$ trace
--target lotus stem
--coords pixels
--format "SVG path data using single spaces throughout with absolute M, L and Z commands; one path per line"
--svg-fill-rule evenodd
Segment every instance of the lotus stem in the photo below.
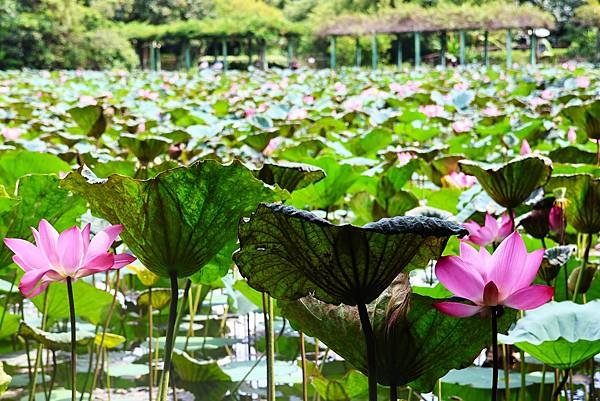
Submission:
M 526 384 L 525 363 L 525 352 L 521 350 L 520 351 L 520 388 L 519 395 L 518 397 L 519 401 L 523 400 L 524 394 L 526 390 Z M 523 317 L 523 313 L 521 311 L 521 317 Z
M 36 359 L 34 365 L 31 384 L 31 388 L 29 396 L 29 401 L 35 400 L 35 396 L 37 380 L 37 373 L 41 361 L 43 345 L 40 342 L 37 347 L 36 354 Z M 40 329 L 45 330 L 46 323 L 47 319 L 48 303 L 48 287 L 44 292 L 44 296 L 42 310 L 42 315 Z
M 583 234 L 585 243 L 585 248 L 583 257 L 579 273 L 577 278 L 572 300 L 573 302 L 577 302 L 577 296 L 578 296 L 582 280 L 582 278 L 585 274 L 585 270 L 587 267 L 589 256 L 590 250 L 592 243 L 592 236 L 589 234 Z
M 109 362 L 109 358 L 108 351 L 106 347 L 103 347 L 104 356 L 104 360 L 106 364 L 106 370 L 105 368 L 106 378 L 106 388 L 108 401 L 111 401 L 111 385 L 110 381 Z
M 67 290 L 69 302 L 70 319 L 71 343 L 71 400 L 76 401 L 77 397 L 76 382 L 76 337 L 75 314 L 75 309 L 71 277 L 67 277 Z
M 510 218 L 511 224 L 511 231 L 514 232 L 516 228 L 515 221 L 514 212 L 512 208 L 508 208 L 508 213 Z
M 503 363 L 505 391 L 505 396 L 506 400 L 510 400 L 510 345 L 503 344 Z
M 194 336 L 194 328 L 195 316 L 198 310 L 200 298 L 201 298 L 202 285 L 198 285 L 196 288 L 196 296 L 189 297 L 189 302 L 190 320 L 187 333 L 184 347 L 184 351 L 187 352 L 188 345 L 190 336 Z
M 159 387 L 158 400 L 162 401 L 166 401 L 168 389 L 169 377 L 175 334 L 175 327 L 177 315 L 178 286 L 178 282 L 176 273 L 171 273 L 170 277 L 171 285 L 171 298 L 169 310 L 169 315 L 167 331 L 165 345 L 164 364 L 159 383 Z
M 51 350 L 52 358 L 53 370 L 49 386 L 49 391 L 48 398 L 51 399 L 52 393 L 54 387 L 57 371 L 57 363 L 56 354 L 55 350 Z
M 542 377 L 539 390 L 538 401 L 543 401 L 543 397 L 545 384 L 546 364 L 542 364 Z
M 263 307 L 263 311 L 265 330 L 266 355 L 267 357 L 267 401 L 275 401 L 275 374 L 274 370 L 275 358 L 275 349 L 274 328 L 273 321 L 274 315 L 273 302 L 269 295 L 265 293 L 262 294 Z
M 299 331 L 300 353 L 301 357 L 302 379 L 303 401 L 308 401 L 308 387 L 307 368 L 306 357 L 305 342 L 304 333 L 301 331 Z
M 559 384 L 556 388 L 553 394 L 552 398 L 558 400 L 563 389 L 564 388 L 569 377 L 569 373 L 570 369 L 568 367 L 563 373 L 563 377 Z
M 497 401 L 498 395 L 498 374 L 499 370 L 498 351 L 498 338 L 497 334 L 498 330 L 497 326 L 498 308 L 496 307 L 491 307 L 492 317 L 492 340 L 493 362 L 492 390 L 492 401 Z
M 148 292 L 149 298 L 149 302 L 147 311 L 148 327 L 149 332 L 148 343 L 148 358 L 149 376 L 148 380 L 149 392 L 149 401 L 152 401 L 153 389 L 154 385 L 153 380 L 153 356 L 152 349 L 153 327 L 153 317 L 152 294 L 152 288 L 150 285 Z
M 189 293 L 191 285 L 191 280 L 187 279 L 185 284 L 183 296 L 181 306 L 177 311 L 177 315 L 175 323 L 174 334 L 172 341 L 173 343 L 172 345 L 175 349 L 175 342 L 180 325 L 183 314 L 185 307 L 188 302 Z
M 369 401 L 377 401 L 377 369 L 376 352 L 375 345 L 376 347 L 374 332 L 369 317 L 366 304 L 362 303 L 358 303 L 357 306 L 359 314 L 362 330 L 365 337 L 367 351 L 368 373 Z

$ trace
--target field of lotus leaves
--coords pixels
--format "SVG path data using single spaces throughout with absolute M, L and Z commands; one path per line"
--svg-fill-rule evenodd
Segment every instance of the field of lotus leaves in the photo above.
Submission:
M 413 71 L 343 69 L 339 70 L 199 71 L 189 72 L 0 71 L 0 239 L 0 381 L 0 400 L 263 400 L 316 401 L 437 400 L 592 401 L 600 399 L 600 277 L 600 70 L 582 64 L 511 69 L 472 67 Z

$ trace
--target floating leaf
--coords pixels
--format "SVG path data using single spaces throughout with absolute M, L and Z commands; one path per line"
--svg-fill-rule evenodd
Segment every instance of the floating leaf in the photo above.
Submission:
M 117 348 L 117 347 L 125 342 L 126 338 L 120 335 L 115 334 L 111 333 L 97 333 L 94 340 L 95 345 L 103 347 L 109 349 Z
M 36 341 L 42 344 L 47 348 L 54 350 L 60 350 L 67 351 L 71 349 L 71 332 L 56 333 L 44 331 L 30 326 L 26 323 L 22 322 L 19 328 L 19 335 L 25 338 Z M 94 333 L 85 331 L 77 330 L 76 335 L 76 344 L 79 346 L 86 346 L 95 341 L 96 336 Z
M 320 300 L 334 304 L 356 305 L 373 301 L 392 281 L 402 271 L 425 266 L 432 259 L 439 257 L 451 235 L 464 235 L 465 231 L 459 225 L 440 219 L 421 217 L 398 217 L 386 219 L 360 227 L 349 225 L 337 226 L 312 214 L 286 206 L 261 204 L 249 220 L 240 222 L 239 232 L 240 248 L 234 255 L 234 260 L 251 287 L 266 292 L 278 299 L 293 300 L 313 293 Z
M 494 201 L 507 208 L 514 209 L 527 199 L 534 190 L 539 187 L 544 185 L 548 180 L 552 171 L 552 165 L 550 160 L 544 157 L 535 155 L 519 157 L 501 165 L 495 165 L 467 160 L 463 160 L 459 161 L 460 168 L 465 173 L 476 177 L 481 185 Z
M 77 173 L 71 173 L 64 181 L 64 187 L 84 196 L 91 205 L 92 211 L 114 224 L 121 223 L 124 227 L 121 236 L 130 249 L 149 270 L 161 276 L 168 276 L 175 274 L 179 277 L 189 276 L 199 270 L 208 262 L 230 241 L 234 239 L 237 221 L 261 201 L 274 199 L 276 192 L 254 177 L 252 172 L 237 161 L 225 166 L 213 160 L 203 160 L 190 166 L 168 170 L 149 180 L 140 180 L 112 174 L 107 180 L 99 180 L 93 176 L 85 178 Z
M 565 210 L 567 222 L 574 226 L 579 232 L 593 234 L 600 231 L 600 178 L 595 177 L 590 174 L 578 174 L 566 175 L 554 175 L 546 186 L 546 191 L 551 191 L 563 188 L 566 189 L 565 197 L 567 201 Z
M 2 395 L 7 389 L 12 379 L 8 374 L 6 374 L 3 368 L 3 364 L 4 363 L 0 362 L 0 395 Z
M 153 309 L 159 310 L 163 309 L 170 304 L 171 296 L 171 290 L 166 288 L 154 288 L 147 290 L 140 293 L 137 299 L 137 303 L 140 305 L 147 306 L 150 304 L 150 297 Z M 151 297 L 150 296 L 151 291 Z
M 499 341 L 508 344 L 513 344 L 549 366 L 562 369 L 572 368 L 579 365 L 600 352 L 600 319 L 598 319 L 598 308 L 600 308 L 600 300 L 595 300 L 583 305 L 567 301 L 549 303 L 526 314 L 506 336 L 500 336 Z

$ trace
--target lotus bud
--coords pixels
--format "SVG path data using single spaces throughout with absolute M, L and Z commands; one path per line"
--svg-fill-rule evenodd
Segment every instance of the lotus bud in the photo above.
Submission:
M 570 245 L 566 246 L 559 246 L 547 249 L 544 254 L 540 268 L 538 272 L 538 277 L 548 283 L 549 283 L 556 278 L 560 270 L 569 260 L 575 250 L 575 246 Z
M 588 291 L 594 278 L 595 274 L 597 270 L 597 265 L 592 263 L 588 263 L 586 267 L 582 277 L 579 289 L 579 294 L 583 294 Z M 568 279 L 568 285 L 569 291 L 574 292 L 580 272 L 581 272 L 581 267 L 578 267 L 573 270 Z
M 532 211 L 526 215 L 526 216 L 521 222 L 521 224 L 529 234 L 535 238 L 540 239 L 544 238 L 548 234 L 550 229 L 549 222 L 549 216 L 555 200 L 552 196 L 551 198 L 545 198 L 540 201 L 534 206 Z
M 168 154 L 171 159 L 179 159 L 183 151 L 181 142 L 176 144 L 172 144 L 170 145 L 168 150 Z

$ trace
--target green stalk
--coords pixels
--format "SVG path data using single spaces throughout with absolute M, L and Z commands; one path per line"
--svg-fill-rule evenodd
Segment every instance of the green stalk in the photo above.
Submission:
M 575 289 L 573 295 L 572 302 L 576 302 L 579 292 L 582 280 L 582 278 L 585 274 L 585 270 L 587 267 L 589 256 L 590 250 L 592 243 L 592 234 L 582 234 L 585 242 L 585 248 L 583 257 L 578 277 L 577 278 Z
M 29 397 L 29 401 L 33 401 L 35 398 L 36 387 L 37 381 L 37 373 L 41 360 L 42 349 L 43 347 L 40 342 L 37 347 L 36 354 L 36 358 L 35 362 L 32 376 L 31 387 Z M 45 330 L 46 323 L 47 319 L 48 301 L 48 287 L 44 292 L 44 297 L 42 311 L 42 319 L 40 329 Z
M 74 302 L 72 285 L 72 281 L 71 277 L 67 277 L 67 288 L 69 303 L 70 318 L 71 340 L 71 401 L 77 401 L 76 391 L 77 393 L 76 384 L 76 337 L 75 314 L 75 307 Z
M 539 401 L 543 401 L 544 388 L 545 384 L 546 365 L 544 363 L 542 366 L 542 379 L 540 385 L 538 400 Z
M 106 364 L 106 370 L 105 368 L 106 378 L 106 388 L 108 399 L 108 401 L 111 401 L 111 386 L 109 370 L 109 355 L 106 347 L 103 347 L 104 356 L 104 360 Z
M 270 340 L 269 344 L 269 351 L 268 356 L 270 360 L 271 368 L 270 388 L 272 396 L 273 401 L 276 399 L 275 367 L 275 349 L 276 341 L 274 329 L 275 318 L 273 298 L 267 295 L 268 308 L 269 320 L 269 336 Z
M 526 390 L 526 382 L 525 361 L 525 352 L 521 350 L 520 351 L 520 389 L 518 399 L 521 401 L 523 400 L 524 394 Z
M 152 401 L 153 385 L 153 359 L 152 348 L 153 326 L 153 318 L 152 295 L 152 288 L 150 285 L 149 290 L 149 298 L 148 313 L 148 318 L 149 340 L 148 338 L 149 350 L 148 362 L 149 368 L 149 401 Z
M 272 336 L 273 331 L 271 327 L 272 323 L 271 306 L 269 302 L 270 297 L 266 293 L 262 293 L 263 313 L 265 332 L 265 346 L 267 359 L 266 363 L 267 367 L 267 401 L 275 401 L 274 365 L 274 354 L 274 340 Z
M 367 306 L 363 303 L 357 304 L 362 330 L 365 338 L 367 352 L 368 370 L 369 401 L 377 401 L 377 375 L 376 348 L 375 337 L 368 313 Z
M 303 401 L 308 401 L 308 387 L 307 368 L 306 357 L 305 342 L 304 333 L 301 331 L 299 331 L 300 339 L 300 349 L 301 359 L 302 377 Z
M 188 302 L 189 293 L 191 285 L 191 280 L 187 279 L 185 284 L 183 296 L 180 308 L 178 310 L 177 315 L 174 332 L 173 345 L 173 349 L 175 345 L 175 340 L 177 336 L 177 332 L 178 332 L 185 307 Z
M 505 396 L 506 400 L 510 400 L 510 375 L 509 377 L 510 371 L 510 345 L 503 344 L 503 352 L 504 356 L 503 360 L 504 364 L 504 376 L 505 392 Z
M 497 326 L 497 307 L 492 307 L 492 340 L 493 362 L 493 366 L 492 389 L 492 401 L 497 401 L 498 395 L 498 372 L 499 368 L 498 359 L 498 340 L 497 335 L 498 331 Z
M 158 401 L 166 401 L 169 379 L 169 374 L 171 366 L 171 362 L 175 332 L 175 327 L 177 315 L 178 285 L 177 277 L 176 273 L 171 273 L 170 279 L 171 283 L 171 300 L 169 310 L 169 317 L 165 345 L 164 364 L 159 383 Z

